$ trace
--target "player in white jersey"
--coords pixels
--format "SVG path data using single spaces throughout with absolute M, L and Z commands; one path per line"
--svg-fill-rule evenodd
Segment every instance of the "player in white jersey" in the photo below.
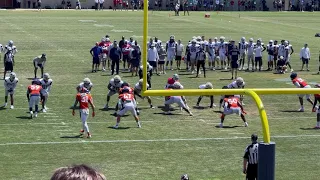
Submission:
M 227 67 L 226 55 L 227 51 L 227 43 L 225 41 L 225 37 L 221 36 L 220 38 L 219 49 L 220 50 L 218 50 L 221 63 L 221 67 L 222 69 L 226 69 Z
M 162 41 L 160 40 L 156 37 L 154 39 L 155 46 L 158 52 L 160 51 L 162 45 Z
M 37 71 L 39 67 L 41 70 L 41 78 L 43 78 L 44 68 L 45 64 L 47 59 L 46 54 L 43 53 L 41 56 L 38 56 L 33 59 L 34 71 L 35 80 L 37 77 Z
M 16 76 L 17 75 L 13 72 L 11 72 L 9 77 L 6 77 L 4 81 L 5 93 L 5 104 L 2 106 L 5 107 L 7 106 L 8 95 L 10 94 L 10 96 L 11 104 L 10 109 L 14 109 L 14 95 L 15 89 L 19 80 L 18 79 Z
M 152 44 L 154 44 L 153 38 L 150 38 L 148 43 L 147 44 L 147 49 L 149 49 Z
M 15 45 L 14 47 L 14 43 L 11 39 L 8 43 L 8 45 L 6 45 L 4 49 L 5 52 L 5 54 L 10 47 L 12 50 L 12 52 L 13 56 L 17 55 L 15 54 L 19 52 L 18 51 L 16 47 Z
M 166 46 L 167 58 L 166 65 L 166 69 L 168 69 L 169 61 L 170 63 L 170 69 L 173 70 L 172 65 L 173 65 L 173 61 L 176 55 L 177 47 L 177 42 L 175 42 L 175 38 L 172 34 L 169 41 L 167 41 Z
M 135 44 L 135 40 L 134 42 L 133 37 L 130 37 L 128 43 L 129 45 L 133 47 Z
M 266 48 L 262 42 L 262 40 L 260 39 L 258 39 L 257 42 L 254 47 L 255 59 L 255 70 L 257 70 L 261 71 L 263 62 L 262 60 L 263 54 L 262 54 L 266 49 Z
M 104 109 L 108 110 L 109 106 L 110 97 L 116 94 L 117 92 L 118 94 L 119 88 L 120 90 L 122 83 L 123 85 L 123 81 L 122 81 L 120 76 L 117 75 L 113 77 L 109 82 L 108 87 L 107 85 L 109 92 L 108 90 L 107 98 L 107 102 L 104 107 Z
M 286 62 L 286 66 L 288 66 L 291 70 L 292 73 L 293 71 L 293 70 L 290 63 L 290 57 L 293 53 L 294 51 L 292 47 L 292 45 L 290 45 L 288 41 L 285 41 L 284 44 L 284 52 L 285 50 L 284 54 L 285 54 L 284 58 Z
M 46 112 L 47 111 L 47 107 L 46 106 L 49 94 L 50 93 L 53 81 L 50 77 L 51 76 L 47 73 L 44 73 L 43 78 L 44 79 L 40 79 L 40 81 L 42 88 L 45 91 L 42 94 L 41 98 L 42 100 L 42 112 Z
M 285 43 L 284 45 L 285 41 L 286 40 L 281 40 L 281 44 L 279 45 L 278 52 L 278 60 L 280 56 L 283 56 L 284 58 L 285 54 Z
M 273 64 L 274 56 L 276 48 L 272 39 L 271 41 L 270 39 L 269 43 L 266 48 L 268 55 L 268 69 L 267 69 L 268 71 L 272 70 L 274 65 Z M 275 65 L 276 67 L 276 64 Z
M 219 44 L 218 40 L 216 36 L 213 40 L 215 50 L 214 54 L 215 52 L 215 61 L 213 63 L 213 67 L 217 69 L 219 69 L 219 63 L 220 65 L 219 61 L 220 59 L 218 51 L 219 50 L 220 42 Z
M 141 92 L 143 88 L 143 79 L 140 79 L 138 83 L 136 83 L 134 89 L 134 95 L 136 100 L 136 96 L 137 96 L 144 100 L 144 98 L 147 98 L 148 102 L 150 106 L 150 108 L 154 109 L 154 105 L 153 107 L 152 102 L 150 96 L 147 96 L 145 97 L 141 95 Z M 147 89 L 149 89 L 149 85 L 147 83 Z
M 215 44 L 210 37 L 209 41 L 206 46 L 206 50 L 208 54 L 208 63 L 209 67 L 211 70 L 215 70 L 214 66 L 215 58 Z
M 208 82 L 205 84 L 203 84 L 199 86 L 199 89 L 213 89 L 213 87 L 212 83 Z M 214 98 L 213 96 L 209 96 L 210 98 L 210 106 L 208 107 L 212 108 L 217 106 L 214 104 Z M 203 97 L 204 96 L 199 96 L 196 106 L 199 107 L 199 105 Z
M 83 87 L 87 89 L 90 94 L 91 88 L 92 90 L 93 85 L 90 79 L 88 78 L 84 78 L 83 82 L 80 83 L 77 87 L 78 88 L 76 88 L 78 93 L 79 93 L 81 88 L 83 88 Z
M 244 89 L 245 85 L 245 83 L 243 79 L 244 78 L 238 77 L 236 80 L 226 86 L 223 87 L 223 89 Z M 239 98 L 242 105 L 244 105 L 243 100 L 243 95 L 234 95 Z M 221 108 L 224 97 L 225 96 L 221 96 L 220 103 L 220 108 Z
M 246 41 L 245 37 L 242 37 L 240 42 L 239 43 L 240 59 L 239 66 L 239 70 L 243 70 L 244 68 L 245 60 L 247 52 L 247 47 L 248 43 Z
M 195 70 L 196 56 L 200 49 L 200 45 L 197 44 L 196 40 L 192 40 L 191 45 L 188 45 L 189 49 L 190 57 L 190 62 L 192 74 L 194 74 Z
M 1 54 L 4 50 L 4 48 L 2 44 L 0 44 L 0 60 L 1 58 Z
M 252 71 L 254 71 L 254 49 L 255 43 L 253 43 L 253 38 L 250 38 L 248 43 L 247 46 L 247 58 L 248 62 L 247 67 L 247 71 L 251 70 L 249 69 L 250 67 L 250 61 L 252 66 Z

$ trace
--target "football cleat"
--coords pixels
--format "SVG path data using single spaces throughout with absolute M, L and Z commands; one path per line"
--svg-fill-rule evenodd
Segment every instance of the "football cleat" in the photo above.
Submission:
M 4 103 L 3 107 L 6 107 L 7 105 L 7 103 Z
M 314 129 L 320 129 L 320 126 L 315 126 Z
M 34 112 L 30 111 L 30 116 L 31 120 L 33 117 L 33 113 Z
M 120 126 L 116 125 L 112 127 L 115 129 L 118 129 L 119 127 Z
M 41 110 L 43 111 L 41 112 L 46 113 L 47 112 L 45 108 Z
M 248 127 L 248 123 L 246 121 L 244 126 L 247 127 Z
M 37 113 L 38 112 L 34 113 L 34 117 L 37 118 Z
M 300 112 L 304 112 L 304 108 L 301 108 L 297 111 Z
M 219 126 L 221 128 L 223 128 L 223 124 L 221 122 Z
M 12 105 L 11 104 L 10 109 L 14 109 L 14 106 Z
M 103 109 L 104 109 L 108 110 L 109 108 L 107 104 L 106 104 Z
M 87 136 L 87 138 L 91 138 L 92 136 L 88 131 Z
M 84 134 L 84 130 L 82 128 L 80 131 L 80 135 L 83 135 Z

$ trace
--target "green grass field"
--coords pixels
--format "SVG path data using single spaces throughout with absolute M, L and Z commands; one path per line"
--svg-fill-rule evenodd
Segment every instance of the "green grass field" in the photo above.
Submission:
M 211 109 L 192 109 L 195 117 L 189 117 L 186 113 L 176 110 L 172 116 L 164 116 L 159 108 L 150 110 L 146 101 L 138 100 L 141 110 L 142 129 L 137 129 L 132 116 L 123 117 L 120 126 L 128 128 L 115 130 L 108 127 L 115 125 L 115 117 L 111 115 L 113 111 L 97 110 L 96 117 L 89 120 L 90 129 L 93 135 L 93 139 L 71 138 L 77 135 L 81 127 L 80 119 L 71 115 L 70 107 L 73 103 L 76 92 L 75 86 L 88 76 L 94 84 L 92 92 L 97 109 L 103 108 L 107 92 L 107 83 L 111 77 L 109 72 L 91 73 L 91 59 L 89 51 L 93 44 L 108 32 L 112 39 L 119 40 L 123 34 L 127 38 L 132 36 L 142 45 L 142 12 L 46 11 L 39 12 L 27 11 L 0 11 L 0 43 L 4 45 L 12 39 L 20 52 L 16 56 L 15 71 L 20 81 L 16 91 L 15 109 L 0 109 L 0 169 L 1 179 L 37 179 L 49 179 L 56 168 L 72 164 L 87 163 L 102 172 L 111 180 L 142 179 L 179 179 L 181 174 L 188 173 L 192 179 L 202 180 L 233 180 L 244 179 L 242 172 L 242 158 L 246 145 L 250 143 L 250 134 L 257 133 L 262 140 L 261 122 L 255 104 L 248 96 L 245 100 L 249 127 L 244 129 L 241 119 L 235 116 L 227 116 L 224 125 L 232 127 L 221 129 L 215 127 L 219 122 L 220 114 Z M 240 12 L 229 12 L 213 13 L 210 19 L 204 19 L 204 12 L 192 12 L 191 16 L 169 17 L 168 12 L 150 12 L 149 36 L 157 36 L 165 42 L 172 33 L 185 44 L 192 36 L 201 35 L 208 37 L 224 36 L 238 40 L 243 36 L 263 39 L 265 44 L 271 39 L 289 39 L 295 50 L 291 62 L 295 70 L 300 69 L 299 51 L 305 42 L 309 43 L 312 55 L 311 72 L 298 72 L 301 77 L 312 83 L 318 82 L 319 76 L 313 75 L 317 70 L 318 43 L 319 39 L 313 37 L 319 29 L 320 13 L 272 12 Z M 261 96 L 268 114 L 272 139 L 276 144 L 276 180 L 318 180 L 320 131 L 310 129 L 316 124 L 316 114 L 311 112 L 311 105 L 305 104 L 306 113 L 295 112 L 299 107 L 297 95 L 278 95 L 276 96 Z M 32 58 L 44 52 L 49 56 L 46 68 L 54 81 L 48 104 L 49 109 L 46 114 L 42 113 L 35 119 L 28 119 L 28 106 L 26 96 L 26 87 L 31 83 L 29 79 L 33 77 Z M 240 72 L 240 76 L 244 78 L 247 88 L 258 88 L 293 87 L 289 80 L 289 74 L 277 75 L 267 72 Z M 230 72 L 210 71 L 206 78 L 195 78 L 185 72 L 180 72 L 181 82 L 185 88 L 198 88 L 199 85 L 208 81 L 212 82 L 217 89 L 231 82 L 219 80 L 223 78 L 230 78 Z M 166 75 L 153 77 L 153 89 L 162 89 L 168 77 L 175 73 L 168 71 Z M 139 80 L 127 73 L 121 73 L 122 79 L 134 85 Z M 163 97 L 153 97 L 153 104 L 157 106 L 163 105 Z M 195 106 L 197 97 L 188 97 L 189 106 Z M 204 97 L 202 105 L 206 106 L 210 101 Z M 111 105 L 115 104 L 117 98 L 113 95 Z M 265 52 L 264 69 L 266 69 L 266 54 Z M 4 89 L 0 88 L 0 94 L 4 94 Z M 220 97 L 216 96 L 216 104 Z

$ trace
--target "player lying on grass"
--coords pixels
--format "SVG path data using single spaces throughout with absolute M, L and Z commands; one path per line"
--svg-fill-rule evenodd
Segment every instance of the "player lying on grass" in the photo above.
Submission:
M 80 130 L 81 135 L 83 135 L 83 133 L 87 133 L 87 138 L 91 138 L 92 137 L 89 130 L 89 125 L 88 127 L 87 121 L 89 114 L 89 103 L 92 109 L 92 117 L 96 116 L 95 115 L 95 107 L 93 103 L 93 100 L 91 95 L 87 89 L 83 87 L 83 88 L 80 89 L 76 96 L 76 99 L 73 108 L 72 113 L 73 117 L 75 114 L 75 110 L 78 103 L 80 104 L 79 109 L 80 116 L 82 123 L 82 127 L 84 128 Z
M 120 89 L 122 84 L 123 84 L 123 81 L 122 81 L 120 76 L 118 75 L 114 76 L 109 82 L 108 87 L 107 85 L 109 92 L 108 90 L 107 98 L 107 102 L 104 107 L 104 109 L 108 110 L 109 106 L 110 97 L 116 94 L 117 94 Z
M 134 95 L 130 93 L 128 89 L 123 89 L 122 94 L 119 95 L 118 107 L 120 110 L 118 113 L 116 125 L 114 127 L 116 130 L 119 126 L 120 120 L 121 120 L 121 116 L 125 115 L 128 110 L 133 115 L 137 123 L 137 127 L 140 128 L 141 128 L 140 120 L 139 119 L 136 109 L 136 103 L 134 99 Z
M 152 102 L 150 96 L 143 96 L 142 97 L 141 92 L 143 88 L 143 79 L 140 79 L 138 83 L 135 84 L 134 91 L 135 100 L 136 100 L 136 96 L 137 96 L 144 100 L 145 98 L 147 99 L 150 106 L 150 108 L 154 109 L 154 105 L 153 107 Z M 147 83 L 147 90 L 149 89 L 149 85 Z
M 307 82 L 301 78 L 298 77 L 297 73 L 291 73 L 290 77 L 292 81 L 293 84 L 298 88 L 311 88 L 311 86 L 307 84 Z M 307 101 L 313 105 L 313 101 L 310 98 L 310 94 L 300 94 L 299 96 L 298 94 L 300 105 L 300 109 L 297 111 L 302 112 L 304 112 L 303 99 L 304 96 L 306 96 Z
M 53 80 L 51 79 L 49 74 L 48 73 L 44 73 L 43 78 L 44 79 L 40 79 L 40 81 L 42 88 L 44 92 L 43 96 L 41 96 L 42 106 L 42 112 L 46 112 L 47 108 L 46 106 L 48 98 L 52 85 Z
M 312 112 L 317 112 L 317 123 L 315 127 L 313 128 L 318 129 L 320 129 L 320 110 L 318 106 L 316 106 L 319 101 L 319 105 L 320 103 L 320 94 L 314 94 L 314 102 Z M 315 87 L 316 88 L 320 88 L 320 84 L 316 84 Z
M 189 107 L 187 106 L 185 98 L 182 96 L 166 96 L 165 99 L 165 114 L 171 114 L 170 109 L 170 105 L 176 103 L 180 106 L 179 107 L 186 111 L 190 116 L 194 116 L 193 115 L 189 109 Z M 179 89 L 181 88 L 181 84 L 179 82 L 175 82 L 173 85 L 169 86 L 168 90 Z
M 236 114 L 240 116 L 244 123 L 245 127 L 249 126 L 248 125 L 248 123 L 246 121 L 244 114 L 246 114 L 246 113 L 243 108 L 243 107 L 240 102 L 238 97 L 236 97 L 233 95 L 225 95 L 223 107 L 224 108 L 223 112 L 221 116 L 221 119 L 220 128 L 223 128 L 223 125 L 225 118 L 226 115 Z
M 16 76 L 17 75 L 13 72 L 11 72 L 10 75 L 10 77 L 6 77 L 4 81 L 5 93 L 5 104 L 2 106 L 5 107 L 7 106 L 8 97 L 9 93 L 10 95 L 11 104 L 10 109 L 14 109 L 14 95 L 15 89 L 19 80 L 18 79 Z
M 78 85 L 76 89 L 77 89 L 77 92 L 79 92 L 83 87 L 87 89 L 89 92 L 89 94 L 93 86 L 93 84 L 89 78 L 84 78 L 83 82 L 82 82 Z
M 199 86 L 199 89 L 213 89 L 213 87 L 212 83 L 208 82 L 205 84 L 203 84 Z M 207 96 L 210 97 L 210 106 L 208 107 L 212 108 L 217 106 L 214 104 L 214 97 L 212 96 Z M 203 97 L 204 96 L 199 96 L 196 106 L 199 107 L 199 105 Z
M 40 81 L 38 79 L 34 79 L 36 80 L 33 80 L 31 85 L 28 86 L 27 93 L 27 97 L 29 104 L 30 118 L 37 117 L 38 111 L 38 107 L 40 100 L 40 96 L 42 91 L 42 87 Z M 35 111 L 33 113 L 33 106 L 35 107 Z

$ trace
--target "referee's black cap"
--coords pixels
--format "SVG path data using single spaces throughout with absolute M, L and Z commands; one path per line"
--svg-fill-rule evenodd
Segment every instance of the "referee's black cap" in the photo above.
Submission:
M 256 134 L 252 134 L 251 137 L 252 142 L 256 142 L 258 140 L 258 136 Z

